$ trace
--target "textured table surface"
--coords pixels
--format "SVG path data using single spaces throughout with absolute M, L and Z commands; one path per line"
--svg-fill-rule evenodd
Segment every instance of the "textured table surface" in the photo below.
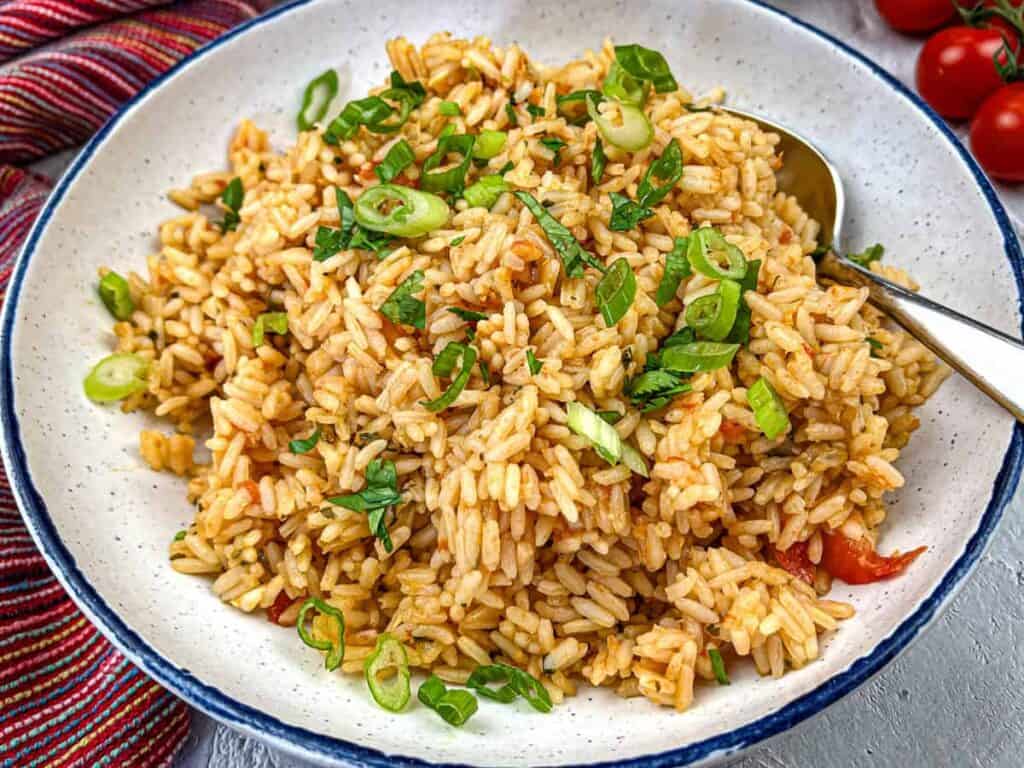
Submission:
M 737 759 L 734 768 L 847 768 L 851 766 L 984 766 L 988 768 L 1014 768 L 1021 765 L 1024 748 L 1024 673 L 1017 649 L 1024 646 L 1024 495 L 1019 488 L 989 551 L 946 613 L 902 656 L 865 685 L 810 721 Z M 861 50 L 905 82 L 912 83 L 914 63 L 921 42 L 891 33 L 877 18 L 871 0 L 779 0 L 773 4 L 811 22 Z M 178 763 L 179 768 L 264 768 L 300 765 L 197 714 L 193 734 Z M 1024 218 L 1024 188 L 999 188 L 1019 228 Z

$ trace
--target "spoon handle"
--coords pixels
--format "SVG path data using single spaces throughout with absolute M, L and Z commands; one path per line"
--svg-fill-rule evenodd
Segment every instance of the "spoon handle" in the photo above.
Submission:
M 912 335 L 991 398 L 1008 410 L 1019 421 L 1024 422 L 1024 344 L 1012 337 L 894 284 L 881 276 L 850 261 L 828 253 L 819 261 L 818 272 L 844 284 L 868 287 L 870 302 L 902 326 Z

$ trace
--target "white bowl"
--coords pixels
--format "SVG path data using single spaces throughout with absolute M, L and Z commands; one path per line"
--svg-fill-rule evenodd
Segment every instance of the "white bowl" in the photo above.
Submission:
M 1012 420 L 960 379 L 951 380 L 921 411 L 923 423 L 900 465 L 909 482 L 894 502 L 884 540 L 886 549 L 927 543 L 930 549 L 899 579 L 857 588 L 836 585 L 835 597 L 854 601 L 859 612 L 827 643 L 822 660 L 777 680 L 739 673 L 729 687 L 701 686 L 695 705 L 683 714 L 588 689 L 547 717 L 516 707 L 485 706 L 465 728 L 451 729 L 422 707 L 394 717 L 374 707 L 361 681 L 324 672 L 320 657 L 302 648 L 294 634 L 222 606 L 203 579 L 175 574 L 165 561 L 168 538 L 192 517 L 180 481 L 144 469 L 136 443 L 147 418 L 93 405 L 82 395 L 81 376 L 110 349 L 109 317 L 94 297 L 97 266 L 142 270 L 159 222 L 175 212 L 164 191 L 187 183 L 193 173 L 223 167 L 228 136 L 242 115 L 272 128 L 278 146 L 288 143 L 302 86 L 327 66 L 340 66 L 349 94 L 360 94 L 387 75 L 384 39 L 402 33 L 419 42 L 432 30 L 488 35 L 500 43 L 516 41 L 544 61 L 560 63 L 611 34 L 621 42 L 640 42 L 665 52 L 678 79 L 698 92 L 722 84 L 732 105 L 765 114 L 814 138 L 839 168 L 847 185 L 849 246 L 885 242 L 892 260 L 918 276 L 926 294 L 1010 333 L 1020 332 L 1021 252 L 1003 210 L 980 171 L 939 119 L 889 76 L 839 42 L 783 14 L 745 0 L 700 0 L 635 4 L 589 0 L 409 3 L 399 0 L 299 1 L 232 31 L 153 83 L 94 138 L 58 185 L 33 230 L 11 282 L 2 325 L 3 454 L 21 509 L 43 554 L 73 598 L 110 639 L 146 672 L 215 718 L 311 759 L 331 764 L 412 765 L 431 763 L 524 765 L 611 763 L 652 768 L 713 760 L 786 729 L 853 689 L 894 657 L 934 617 L 978 559 L 1019 476 L 1024 439 Z

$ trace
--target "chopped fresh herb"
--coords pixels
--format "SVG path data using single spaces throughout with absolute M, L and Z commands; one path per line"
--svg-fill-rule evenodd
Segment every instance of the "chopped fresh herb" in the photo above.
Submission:
M 322 137 L 327 144 L 336 145 L 342 140 L 352 139 L 362 125 L 373 133 L 391 133 L 397 131 L 407 120 L 413 108 L 419 106 L 425 98 L 425 88 L 416 80 L 408 84 L 396 70 L 391 73 L 391 86 L 379 95 L 349 102 L 338 116 L 328 126 Z M 388 101 L 398 103 L 398 109 L 392 106 Z
M 442 101 L 439 106 L 438 110 L 440 115 L 450 117 L 461 116 L 462 112 L 460 107 L 456 102 L 450 101 Z
M 438 377 L 449 377 L 463 354 L 464 346 L 457 343 L 450 343 L 435 357 L 432 367 L 432 373 Z
M 288 329 L 288 317 L 286 313 L 282 312 L 271 312 L 258 315 L 252 329 L 252 341 L 254 347 L 260 347 L 264 342 L 265 338 L 265 334 L 271 332 L 280 335 L 287 333 Z
M 421 330 L 425 328 L 426 309 L 423 301 L 412 296 L 423 289 L 424 274 L 423 270 L 416 270 L 397 286 L 381 306 L 379 310 L 385 317 L 397 324 L 410 325 Z
M 666 260 L 665 269 L 656 292 L 656 302 L 659 307 L 663 307 L 675 298 L 682 279 L 691 275 L 692 271 L 687 255 L 689 241 L 688 237 L 679 237 L 674 240 L 673 249 L 666 254 Z
M 526 352 L 527 365 L 531 375 L 535 375 L 541 371 L 543 364 L 536 356 L 532 349 L 528 349 Z
M 446 192 L 456 195 L 462 194 L 465 184 L 465 178 L 472 160 L 472 153 L 476 137 L 467 134 L 442 136 L 439 140 L 436 151 L 424 161 L 420 187 L 429 192 Z M 457 153 L 463 158 L 459 164 L 440 171 L 433 170 L 443 163 L 449 153 Z
M 180 530 L 173 536 L 173 541 L 178 542 L 183 541 L 187 534 L 186 530 Z
M 678 90 L 678 86 L 664 57 L 657 51 L 635 44 L 615 46 L 616 62 L 619 66 L 635 79 L 651 83 L 656 93 L 664 93 Z
M 337 229 L 320 226 L 316 232 L 313 259 L 318 262 L 327 260 L 341 250 L 348 248 L 368 250 L 379 254 L 395 240 L 391 234 L 363 229 L 355 220 L 354 205 L 346 192 L 339 188 L 335 191 L 341 226 Z
M 711 662 L 713 672 L 718 683 L 722 685 L 729 685 L 730 683 L 721 654 L 716 648 L 708 648 L 708 655 Z
M 614 261 L 600 280 L 595 291 L 595 297 L 600 311 L 607 327 L 612 327 L 623 317 L 632 304 L 635 298 L 637 286 L 635 275 L 626 258 L 622 257 Z
M 307 453 L 315 447 L 321 436 L 321 428 L 318 424 L 313 432 L 308 438 L 291 440 L 289 443 L 289 449 L 292 454 L 303 454 Z
M 375 168 L 375 172 L 382 183 L 390 182 L 415 161 L 415 156 L 408 142 L 404 139 L 399 139 L 388 151 L 382 162 Z
M 494 206 L 501 194 L 508 190 L 508 186 L 501 175 L 488 175 L 479 179 L 463 191 L 463 197 L 471 207 L 481 207 L 489 209 Z
M 244 191 L 240 177 L 235 177 L 228 184 L 219 199 L 224 205 L 226 209 L 224 217 L 220 223 L 220 228 L 222 232 L 234 231 L 240 222 L 239 210 L 244 199 Z
M 514 108 L 514 101 L 511 100 L 505 105 L 504 110 L 509 121 L 510 126 L 514 127 L 518 127 L 518 118 Z
M 466 321 L 468 326 L 466 331 L 467 339 L 471 341 L 475 339 L 476 333 L 476 323 L 487 318 L 486 314 L 458 307 L 450 307 L 446 310 Z
M 455 348 L 455 354 L 462 359 L 462 368 L 445 392 L 434 400 L 420 402 L 426 409 L 432 412 L 437 412 L 445 409 L 453 404 L 464 389 L 469 380 L 478 356 L 477 350 L 471 346 L 450 342 L 442 352 L 442 356 L 446 354 L 450 348 Z
M 119 320 L 127 320 L 131 318 L 135 308 L 131 295 L 128 281 L 116 272 L 109 271 L 100 279 L 98 286 L 98 292 L 102 302 L 112 316 Z
M 627 231 L 635 228 L 641 220 L 648 218 L 653 215 L 653 211 L 631 200 L 624 195 L 617 192 L 611 192 L 609 195 L 613 208 L 609 226 L 612 231 Z
M 592 90 L 578 90 L 565 95 L 556 96 L 556 110 L 559 115 L 565 118 L 570 125 L 584 125 L 590 118 L 586 106 L 587 100 L 592 99 L 599 102 L 605 97 L 600 91 Z
M 543 137 L 539 142 L 553 153 L 553 165 L 558 166 L 560 162 L 560 151 L 567 146 L 567 143 L 561 139 L 556 137 Z
M 491 383 L 491 379 L 489 366 L 486 361 L 479 359 L 478 362 L 478 367 L 485 387 L 490 387 Z
M 297 117 L 297 126 L 300 131 L 306 131 L 311 129 L 313 125 L 323 119 L 331 102 L 337 94 L 339 86 L 338 76 L 335 70 L 328 69 L 310 82 L 304 90 L 301 107 Z
M 687 103 L 683 105 L 685 109 L 689 112 L 693 113 L 697 113 L 713 111 L 713 106 L 699 106 L 695 104 L 691 103 Z
M 597 137 L 594 148 L 591 161 L 591 179 L 593 184 L 599 184 L 603 177 L 606 164 L 606 157 L 601 139 Z
M 864 268 L 869 269 L 871 263 L 882 259 L 884 252 L 884 246 L 876 243 L 859 253 L 848 253 L 846 258 Z
M 599 417 L 609 424 L 614 425 L 623 418 L 624 414 L 619 413 L 618 411 L 610 410 L 596 411 L 597 416 Z
M 402 494 L 398 491 L 396 466 L 393 461 L 374 458 L 367 467 L 365 473 L 366 487 L 357 493 L 340 496 L 328 497 L 327 502 L 353 511 L 367 513 L 370 532 L 380 540 L 386 552 L 392 552 L 393 546 L 385 521 L 387 511 L 402 501 Z
M 498 172 L 499 176 L 503 176 L 513 169 L 516 166 L 511 161 L 507 161 Z
M 381 260 L 387 256 L 395 239 L 393 235 L 381 232 L 377 232 L 357 226 L 352 235 L 349 247 L 353 249 L 359 249 L 374 252 Z
M 884 345 L 880 341 L 872 337 L 867 337 L 866 340 L 870 347 L 870 357 L 880 357 L 876 353 L 884 349 Z
M 529 193 L 522 191 L 512 193 L 530 210 L 537 222 L 561 257 L 566 276 L 573 278 L 583 277 L 584 271 L 584 264 L 589 265 L 602 272 L 606 271 L 605 267 L 580 245 L 569 229 L 556 219 Z
M 455 247 L 461 244 L 465 241 L 466 237 L 467 236 L 459 236 L 455 238 L 449 242 L 449 247 Z
M 504 703 L 510 703 L 518 696 L 522 696 L 536 710 L 543 713 L 551 712 L 553 706 L 549 693 L 541 682 L 528 673 L 515 667 L 501 663 L 477 666 L 465 684 L 474 691 L 479 695 Z M 506 683 L 498 689 L 489 688 L 489 683 Z
M 328 652 L 325 659 L 325 668 L 330 671 L 337 669 L 343 660 L 345 652 L 345 622 L 343 613 L 337 608 L 316 597 L 311 597 L 304 601 L 299 611 L 296 621 L 296 628 L 299 636 L 303 643 L 312 648 Z M 306 618 L 308 613 L 314 609 L 334 620 L 338 637 L 337 641 L 315 639 L 308 630 Z
M 535 118 L 544 117 L 546 113 L 545 109 L 541 106 L 530 103 L 527 102 L 526 109 L 529 114 Z
M 334 229 L 323 226 L 319 226 L 316 232 L 315 239 L 315 244 L 313 254 L 313 260 L 319 262 L 325 261 L 336 254 L 343 248 L 347 239 L 341 229 Z
M 645 412 L 649 412 L 665 406 L 676 396 L 691 391 L 691 386 L 684 379 L 680 373 L 659 368 L 648 370 L 627 382 L 624 390 L 629 397 L 632 404 Z
M 444 139 L 455 134 L 456 128 L 454 124 L 449 123 L 444 126 L 438 136 L 439 140 Z
M 751 311 L 745 299 L 740 302 L 732 330 L 725 340 L 730 343 L 735 343 L 745 345 L 749 343 L 750 337 Z M 762 260 L 756 259 L 747 262 L 747 270 L 743 278 L 739 281 L 743 293 L 757 290 L 758 276 Z
M 364 447 L 375 441 L 382 439 L 380 435 L 374 432 L 365 432 L 357 434 L 357 444 L 358 444 Z
M 637 197 L 639 205 L 643 207 L 655 206 L 667 196 L 682 177 L 683 171 L 683 154 L 677 139 L 672 139 L 662 154 L 649 167 L 638 186 Z M 654 186 L 655 182 L 661 182 L 660 186 Z
M 830 246 L 826 245 L 819 245 L 812 251 L 808 254 L 816 261 L 826 254 L 831 250 Z

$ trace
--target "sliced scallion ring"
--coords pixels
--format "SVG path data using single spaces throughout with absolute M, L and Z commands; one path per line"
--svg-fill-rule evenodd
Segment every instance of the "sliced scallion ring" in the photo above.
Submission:
M 458 727 L 464 724 L 478 709 L 477 699 L 472 694 L 464 690 L 456 689 L 447 691 L 436 704 L 434 709 L 446 722 L 453 726 Z
M 448 220 L 449 209 L 445 201 L 436 195 L 393 184 L 381 184 L 365 190 L 355 202 L 355 221 L 364 228 L 401 237 L 418 237 L 440 227 Z M 386 211 L 385 206 L 393 206 Z
M 605 96 L 628 104 L 642 105 L 646 99 L 648 88 L 647 83 L 634 77 L 621 66 L 618 61 L 613 61 L 602 84 L 602 91 Z
M 509 665 L 498 663 L 477 667 L 466 682 L 466 686 L 484 696 L 503 703 L 509 703 L 515 699 L 517 695 L 522 696 L 535 710 L 546 713 L 550 712 L 553 706 L 550 695 L 541 682 L 527 672 Z M 490 688 L 487 683 L 508 681 L 505 685 L 497 689 Z
M 311 81 L 306 87 L 303 96 L 301 107 L 296 120 L 299 131 L 308 131 L 324 117 L 331 102 L 337 94 L 339 86 L 338 76 L 335 70 L 329 69 Z
M 344 657 L 345 649 L 345 622 L 343 613 L 335 607 L 318 598 L 311 597 L 304 601 L 299 611 L 296 622 L 297 631 L 302 642 L 308 646 L 318 650 L 328 651 L 325 661 L 325 668 L 331 672 L 340 665 Z M 306 625 L 307 614 L 314 609 L 334 620 L 336 624 L 339 638 L 337 644 L 328 639 L 322 640 L 316 639 L 310 634 Z
M 732 361 L 740 345 L 708 341 L 699 341 L 673 346 L 661 352 L 662 367 L 671 371 L 691 373 L 703 371 L 709 371 L 728 366 Z
M 635 275 L 626 258 L 618 258 L 608 269 L 596 286 L 595 295 L 598 306 L 607 327 L 612 327 L 623 317 L 633 303 L 636 293 L 637 285 Z
M 378 705 L 389 712 L 400 712 L 407 704 L 411 696 L 410 674 L 408 656 L 404 645 L 389 633 L 382 633 L 377 639 L 374 651 L 364 662 L 365 678 L 371 694 Z M 388 674 L 382 678 L 382 673 Z
M 567 404 L 568 426 L 574 432 L 588 439 L 598 454 L 610 464 L 618 463 L 622 455 L 622 441 L 615 429 L 594 412 L 576 401 L 572 401 Z
M 790 421 L 784 403 L 769 382 L 762 376 L 747 390 L 747 399 L 754 413 L 756 422 L 766 437 L 772 440 L 790 429 Z
M 617 125 L 608 117 L 598 111 L 597 105 L 593 99 L 588 99 L 587 110 L 605 141 L 615 146 L 628 151 L 637 151 L 646 147 L 651 143 L 654 134 L 652 125 L 642 110 L 635 105 L 623 102 L 617 102 L 621 122 Z
M 110 313 L 118 320 L 127 320 L 131 318 L 135 306 L 130 294 L 129 282 L 116 272 L 109 271 L 100 279 L 98 286 L 98 292 L 103 303 Z
M 503 131 L 484 129 L 476 138 L 472 152 L 472 156 L 477 159 L 488 160 L 496 156 L 504 149 L 507 139 L 507 133 Z
M 715 293 L 703 296 L 693 301 L 686 309 L 685 318 L 687 325 L 693 328 L 699 337 L 712 341 L 722 341 L 727 338 L 732 329 L 736 319 L 742 291 L 739 283 L 732 280 L 721 280 Z
M 633 472 L 645 478 L 650 478 L 649 469 L 647 463 L 642 454 L 627 443 L 622 443 L 621 462 Z
M 736 246 L 728 242 L 718 230 L 708 227 L 704 227 L 696 230 L 690 234 L 687 256 L 692 268 L 703 275 L 716 279 L 742 280 L 747 270 L 747 264 L 743 252 Z
M 117 353 L 104 358 L 95 365 L 84 380 L 83 385 L 86 396 L 91 400 L 98 403 L 108 403 L 124 399 L 133 394 L 145 390 L 148 386 L 149 361 L 137 355 L 129 353 Z

